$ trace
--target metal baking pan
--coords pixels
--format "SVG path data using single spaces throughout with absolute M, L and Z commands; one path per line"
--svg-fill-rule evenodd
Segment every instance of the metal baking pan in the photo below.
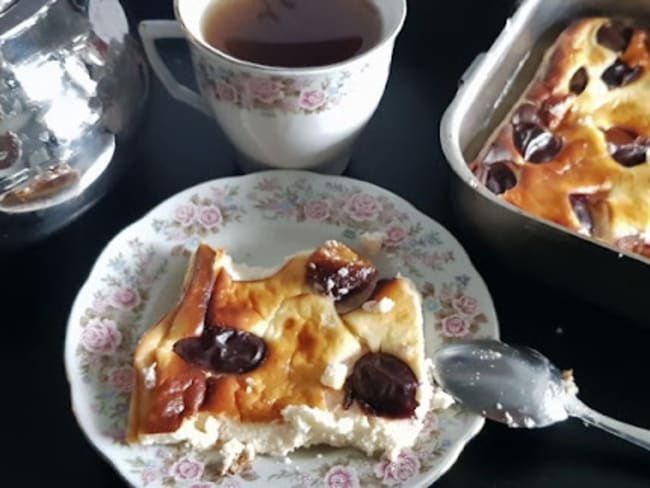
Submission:
M 445 113 L 441 126 L 441 141 L 444 153 L 454 173 L 452 193 L 461 229 L 486 246 L 494 255 L 526 273 L 535 275 L 554 286 L 562 288 L 645 325 L 650 327 L 650 305 L 648 301 L 650 286 L 650 261 L 642 257 L 624 252 L 573 232 L 553 223 L 541 220 L 499 199 L 480 183 L 470 171 L 468 165 L 477 155 L 486 140 L 532 81 L 544 54 L 564 28 L 577 18 L 590 15 L 629 16 L 642 23 L 650 24 L 650 0 L 524 0 L 488 52 L 481 54 L 463 76 L 457 95 Z

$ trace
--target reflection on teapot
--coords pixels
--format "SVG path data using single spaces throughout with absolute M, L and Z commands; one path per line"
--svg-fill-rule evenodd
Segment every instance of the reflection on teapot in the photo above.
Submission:
M 130 34 L 128 21 L 118 0 L 0 0 L 0 229 L 0 246 L 8 241 L 23 240 L 30 235 L 45 234 L 64 224 L 100 197 L 124 163 L 123 146 L 137 126 L 148 91 L 148 71 L 138 45 Z M 40 222 L 33 221 L 35 212 Z

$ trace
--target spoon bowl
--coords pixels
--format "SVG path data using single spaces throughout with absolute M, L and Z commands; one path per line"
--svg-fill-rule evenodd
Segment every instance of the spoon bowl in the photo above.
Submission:
M 574 417 L 650 450 L 650 431 L 609 418 L 589 408 L 577 398 L 577 390 L 571 371 L 561 371 L 539 352 L 528 347 L 510 345 L 494 340 L 477 339 L 451 343 L 441 348 L 434 358 L 434 376 L 441 387 L 467 409 L 514 428 L 521 427 L 527 428 L 544 427 Z

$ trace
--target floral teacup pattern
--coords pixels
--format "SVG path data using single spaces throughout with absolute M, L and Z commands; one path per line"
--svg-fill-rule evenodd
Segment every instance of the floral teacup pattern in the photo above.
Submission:
M 205 93 L 212 94 L 216 100 L 247 110 L 256 110 L 268 116 L 280 114 L 315 114 L 328 110 L 337 105 L 345 98 L 353 87 L 349 81 L 352 77 L 349 71 L 343 70 L 330 75 L 303 77 L 273 76 L 255 76 L 246 71 L 239 71 L 217 67 L 201 59 L 198 64 L 199 81 Z
M 141 334 L 166 312 L 175 298 L 189 255 L 201 240 L 230 249 L 237 259 L 257 258 L 259 263 L 269 267 L 306 246 L 317 246 L 327 239 L 339 239 L 364 252 L 370 252 L 393 273 L 399 272 L 411 278 L 422 292 L 427 352 L 431 355 L 441 343 L 471 336 L 498 337 L 495 313 L 485 286 L 462 250 L 446 230 L 391 193 L 361 182 L 298 172 L 272 172 L 208 182 L 174 196 L 117 236 L 103 252 L 76 300 L 70 316 L 66 344 L 66 365 L 78 421 L 95 446 L 102 451 L 128 481 L 137 486 L 162 486 L 246 488 L 255 486 L 306 487 L 428 486 L 451 466 L 467 441 L 481 429 L 482 421 L 456 407 L 429 413 L 417 444 L 394 460 L 368 458 L 358 451 L 330 449 L 299 451 L 282 460 L 259 456 L 248 468 L 234 476 L 222 476 L 216 471 L 209 451 L 195 451 L 182 446 L 129 447 L 124 440 L 133 377 L 132 356 Z

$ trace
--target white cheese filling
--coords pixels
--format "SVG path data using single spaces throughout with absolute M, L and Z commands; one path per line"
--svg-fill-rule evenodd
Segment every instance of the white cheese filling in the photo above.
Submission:
M 249 457 L 259 454 L 267 454 L 275 456 L 285 456 L 298 448 L 320 445 L 339 447 L 355 447 L 370 456 L 380 454 L 394 460 L 402 450 L 413 445 L 422 428 L 424 416 L 431 406 L 431 395 L 423 394 L 429 397 L 429 403 L 419 405 L 415 418 L 399 419 L 389 419 L 365 414 L 359 407 L 353 406 L 348 409 L 338 406 L 329 411 L 298 405 L 286 406 L 281 413 L 284 421 L 269 423 L 248 423 L 235 421 L 226 417 L 200 413 L 194 417 L 186 420 L 176 432 L 168 434 L 154 434 L 143 436 L 142 444 L 154 444 L 186 442 L 199 449 L 207 449 L 224 442 L 224 446 L 234 447 L 233 442 L 237 442 L 241 452 L 246 450 Z M 220 453 L 223 458 L 224 470 L 230 469 L 230 464 L 238 459 L 239 454 L 222 448 Z

